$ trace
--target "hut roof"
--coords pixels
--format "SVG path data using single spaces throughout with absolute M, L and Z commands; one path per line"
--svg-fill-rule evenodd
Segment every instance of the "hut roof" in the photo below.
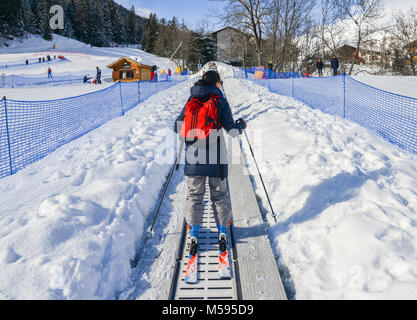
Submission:
M 121 63 L 128 62 L 132 64 L 132 65 L 136 65 L 140 67 L 146 67 L 151 68 L 152 66 L 147 65 L 139 63 L 139 62 L 125 56 L 118 59 L 114 62 L 107 66 L 109 68 L 113 69 L 121 65 L 123 64 Z

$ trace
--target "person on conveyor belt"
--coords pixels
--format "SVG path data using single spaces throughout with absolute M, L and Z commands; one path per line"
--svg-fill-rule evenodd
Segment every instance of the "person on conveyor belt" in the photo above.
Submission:
M 206 192 L 206 182 L 208 178 L 213 211 L 219 234 L 219 246 L 226 245 L 227 229 L 231 221 L 232 215 L 230 198 L 228 192 L 226 180 L 228 176 L 227 153 L 222 127 L 233 137 L 240 135 L 247 126 L 246 122 L 242 119 L 234 121 L 229 104 L 220 89 L 222 84 L 219 73 L 214 70 L 209 70 L 203 74 L 202 78 L 191 89 L 191 95 L 175 124 L 175 130 L 185 141 L 185 147 L 186 153 L 184 171 L 188 188 L 186 204 L 186 223 L 191 236 L 190 252 L 198 250 L 198 236 L 203 217 L 203 199 Z

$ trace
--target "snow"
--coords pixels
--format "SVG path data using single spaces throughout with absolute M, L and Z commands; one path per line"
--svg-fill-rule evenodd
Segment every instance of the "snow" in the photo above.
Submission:
M 107 88 L 114 84 L 113 82 L 104 82 L 100 85 L 89 84 L 85 84 L 81 83 L 69 84 L 64 84 L 37 86 L 28 86 L 12 88 L 7 87 L 5 88 L 0 88 L 0 97 L 6 96 L 9 100 L 38 101 L 56 99 L 67 98 L 98 91 Z
M 176 64 L 168 59 L 159 57 L 145 52 L 138 49 L 123 47 L 117 48 L 113 47 L 107 48 L 102 48 L 92 47 L 81 42 L 54 34 L 52 41 L 47 41 L 37 35 L 30 35 L 27 39 L 15 40 L 9 43 L 9 47 L 0 47 L 0 66 L 7 64 L 19 64 L 24 63 L 26 59 L 32 60 L 49 55 L 54 56 L 62 55 L 69 60 L 58 63 L 36 63 L 27 67 L 0 69 L 0 73 L 20 75 L 23 74 L 45 74 L 49 65 L 54 73 L 72 73 L 77 71 L 81 71 L 95 75 L 95 69 L 97 65 L 103 70 L 103 76 L 107 75 L 111 75 L 111 70 L 105 67 L 122 56 L 126 56 L 146 65 L 156 65 L 161 69 L 167 70 L 169 68 L 174 72 L 176 69 Z M 56 49 L 52 49 L 55 43 Z
M 359 75 L 353 76 L 353 78 L 368 85 L 390 92 L 409 97 L 417 98 L 417 77 L 409 76 L 380 76 L 365 74 L 361 74 Z
M 252 144 L 275 209 L 279 215 L 276 225 L 271 218 L 270 237 L 273 241 L 286 286 L 291 298 L 300 299 L 417 299 L 417 236 L 416 227 L 417 193 L 417 156 L 408 153 L 378 138 L 365 129 L 351 122 L 313 110 L 292 98 L 280 96 L 245 80 L 229 80 L 224 84 L 231 104 L 238 107 L 234 109 L 236 117 L 242 117 L 249 120 L 249 128 L 256 131 L 251 140 L 262 135 L 261 143 Z M 257 193 L 267 209 L 267 202 L 247 145 L 243 142 L 246 158 L 257 186 Z
M 170 127 L 185 102 L 188 89 L 186 85 L 182 84 L 155 95 L 122 117 L 109 122 L 96 130 L 64 146 L 40 161 L 14 175 L 1 180 L 0 185 L 0 248 L 5 248 L 1 254 L 0 299 L 113 299 L 125 285 L 131 272 L 130 261 L 134 259 L 143 234 L 145 220 L 154 207 L 162 185 L 171 165 L 160 163 L 156 157 L 162 133 Z
M 63 146 L 43 159 L 14 175 L 0 180 L 0 294 L 0 299 L 114 299 L 125 286 L 132 271 L 131 263 L 135 258 L 141 244 L 146 221 L 154 207 L 160 191 L 170 168 L 169 164 L 161 162 L 158 152 L 163 134 L 171 125 L 187 99 L 189 84 L 183 83 L 151 97 L 121 117 L 113 120 L 77 140 Z M 69 62 L 59 64 L 61 71 L 82 72 L 88 65 L 104 67 L 108 63 L 129 52 L 160 66 L 173 66 L 168 59 L 156 57 L 140 51 L 126 48 L 110 48 L 94 49 L 54 35 L 61 50 L 81 50 L 84 54 L 73 54 Z M 35 86 L 15 88 L 0 88 L 1 95 L 15 100 L 38 100 L 62 98 L 99 90 L 113 84 L 107 81 L 101 86 L 79 84 L 50 86 Z M 18 60 L 37 55 L 32 48 L 43 50 L 52 45 L 34 37 L 38 47 L 31 42 L 15 43 L 11 48 L 1 49 L 8 54 L 0 54 L 0 61 Z M 25 74 L 36 74 L 42 67 L 21 71 Z

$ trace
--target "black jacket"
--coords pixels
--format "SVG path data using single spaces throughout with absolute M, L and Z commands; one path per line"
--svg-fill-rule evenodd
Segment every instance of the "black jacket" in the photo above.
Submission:
M 221 129 L 216 144 L 209 145 L 208 141 L 202 145 L 201 142 L 186 142 L 186 157 L 184 172 L 184 176 L 206 176 L 216 178 L 227 178 L 228 174 L 227 155 L 226 145 L 224 139 L 223 134 Z M 206 100 L 212 95 L 217 95 L 222 97 L 218 99 L 218 110 L 219 118 L 223 128 L 232 136 L 236 136 L 242 133 L 243 129 L 243 125 L 234 121 L 229 104 L 223 96 L 223 93 L 217 87 L 207 86 L 195 86 L 191 88 L 191 98 L 196 98 L 202 101 Z M 174 130 L 178 133 L 181 129 L 181 123 L 185 117 L 185 106 L 176 121 Z M 199 162 L 198 155 L 206 160 L 200 161 Z M 209 155 L 215 152 L 214 156 Z
M 334 69 L 338 69 L 339 67 L 339 60 L 336 58 L 332 58 L 331 61 L 331 67 Z
M 322 61 L 318 61 L 316 64 L 317 69 L 322 69 L 324 65 Z

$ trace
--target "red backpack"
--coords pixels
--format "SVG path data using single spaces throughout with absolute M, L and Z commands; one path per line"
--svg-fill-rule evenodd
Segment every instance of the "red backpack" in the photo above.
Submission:
M 209 99 L 205 102 L 201 102 L 199 99 L 193 98 L 188 101 L 186 105 L 184 123 L 181 130 L 180 134 L 183 138 L 196 140 L 201 139 L 208 139 L 211 130 L 217 130 L 221 128 L 221 124 L 218 118 L 218 99 L 221 96 L 211 95 Z

